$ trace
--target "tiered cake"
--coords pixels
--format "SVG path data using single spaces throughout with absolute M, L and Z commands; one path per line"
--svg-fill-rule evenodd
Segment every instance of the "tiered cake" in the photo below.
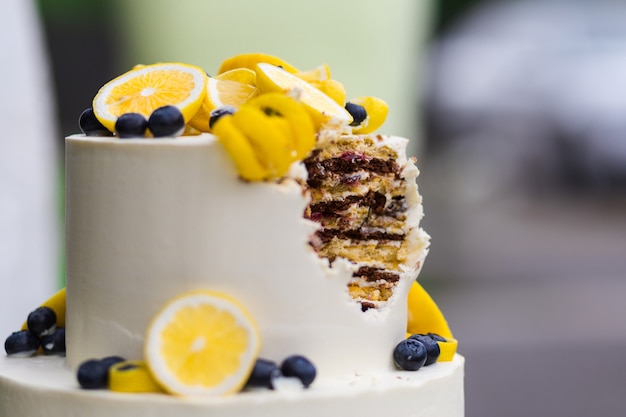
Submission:
M 418 172 L 413 159 L 406 157 L 407 139 L 358 132 L 334 116 L 321 112 L 327 119 L 320 127 L 314 119 L 316 143 L 300 157 L 290 150 L 289 171 L 276 174 L 251 136 L 231 134 L 226 121 L 217 120 L 212 133 L 162 138 L 131 138 L 77 135 L 66 138 L 66 192 L 67 270 L 66 357 L 38 355 L 32 358 L 2 357 L 0 364 L 0 415 L 37 417 L 84 416 L 314 416 L 325 415 L 458 417 L 463 415 L 463 357 L 454 354 L 416 372 L 399 369 L 393 350 L 406 336 L 408 319 L 419 322 L 419 315 L 433 313 L 412 304 L 407 308 L 407 298 L 426 256 L 429 236 L 418 226 L 423 210 L 415 182 Z M 226 294 L 244 305 L 261 338 L 259 357 L 278 362 L 295 353 L 309 359 L 317 370 L 315 381 L 307 388 L 246 388 L 230 396 L 180 397 L 159 393 L 129 393 L 80 389 L 75 373 L 86 360 L 116 355 L 132 360 L 145 360 L 147 332 L 170 299 L 194 290 L 208 290 Z M 233 154 L 232 138 L 249 138 L 264 179 L 249 180 L 240 153 Z M 237 125 L 237 114 L 246 114 L 247 98 L 234 115 L 226 114 Z M 276 109 L 261 108 L 268 118 L 277 117 Z M 276 132 L 293 132 L 279 122 Z M 310 104 L 301 92 L 294 100 Z M 169 387 L 155 375 L 165 392 Z

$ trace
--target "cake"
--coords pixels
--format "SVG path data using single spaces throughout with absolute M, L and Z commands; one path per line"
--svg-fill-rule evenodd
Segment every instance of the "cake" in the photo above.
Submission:
M 415 160 L 406 156 L 407 139 L 374 133 L 387 116 L 384 102 L 371 97 L 349 100 L 355 107 L 337 105 L 346 103 L 343 87 L 331 78 L 327 67 L 303 73 L 279 59 L 255 53 L 226 60 L 215 77 L 199 76 L 203 84 L 197 100 L 185 96 L 179 111 L 168 109 L 167 123 L 160 123 L 153 108 L 125 125 L 119 122 L 126 110 L 109 118 L 102 107 L 118 83 L 133 79 L 126 74 L 104 86 L 94 100 L 95 119 L 81 124 L 87 134 L 66 137 L 66 203 L 67 281 L 63 319 L 57 326 L 66 329 L 65 356 L 36 354 L 32 357 L 2 357 L 0 364 L 0 414 L 35 417 L 80 416 L 260 416 L 377 415 L 458 417 L 463 415 L 463 357 L 455 353 L 456 343 L 437 307 L 415 281 L 428 252 L 429 236 L 421 229 L 422 207 L 416 184 Z M 168 338 L 157 324 L 175 320 L 177 333 L 203 331 L 166 312 L 206 290 L 233 309 L 235 322 L 249 325 L 240 340 L 253 359 L 238 359 L 234 394 L 226 395 L 190 395 L 197 391 L 176 391 L 158 365 L 172 359 L 154 341 Z M 82 389 L 76 377 L 85 363 L 114 355 L 147 364 L 145 377 L 155 382 L 153 392 L 130 393 L 112 389 Z M 429 344 L 407 339 L 407 333 L 422 333 L 438 351 L 429 364 L 425 353 L 416 373 L 407 370 L 400 345 L 427 349 Z M 251 387 L 251 379 L 261 360 L 282 364 L 282 375 L 273 376 L 267 388 Z M 285 358 L 301 357 L 313 368 L 310 380 L 287 373 Z M 177 63 L 135 67 L 129 75 L 178 70 Z M 189 349 L 205 352 L 203 344 Z M 244 80 L 255 73 L 254 83 Z

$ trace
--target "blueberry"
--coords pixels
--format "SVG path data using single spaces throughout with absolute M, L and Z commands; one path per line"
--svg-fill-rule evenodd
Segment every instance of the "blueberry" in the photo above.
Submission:
M 172 137 L 181 135 L 184 131 L 185 127 L 185 122 L 182 114 L 178 108 L 174 106 L 168 105 L 159 108 L 153 111 L 148 120 L 148 127 L 154 137 Z
M 425 334 L 414 334 L 409 337 L 409 339 L 413 339 L 418 341 L 422 343 L 425 347 L 427 352 L 427 358 L 424 366 L 428 366 L 436 362 L 440 354 L 440 350 L 439 346 L 434 338 L 429 335 Z
M 126 359 L 119 356 L 109 356 L 100 360 L 106 367 L 107 371 L 109 370 L 111 366 L 115 365 L 117 363 L 126 361 Z
M 34 355 L 40 346 L 40 340 L 35 334 L 27 330 L 14 332 L 5 340 L 5 350 L 8 356 L 17 357 L 26 357 Z
M 136 113 L 127 113 L 120 116 L 115 123 L 115 131 L 120 138 L 131 138 L 144 137 L 148 124 L 147 120 L 143 115 Z
M 64 355 L 66 351 L 65 334 L 65 328 L 59 328 L 52 334 L 41 337 L 41 343 L 42 349 L 44 354 L 49 355 Z
M 447 342 L 447 339 L 440 335 L 435 333 L 427 333 L 427 335 L 431 337 L 433 339 L 438 342 Z
M 259 358 L 256 362 L 245 387 L 261 387 L 273 389 L 273 380 L 281 376 L 281 372 L 277 364 L 273 361 L 265 359 Z
M 211 129 L 218 119 L 225 115 L 234 114 L 236 110 L 233 106 L 228 105 L 224 105 L 224 106 L 219 107 L 211 111 L 209 121 L 209 128 Z
M 80 365 L 77 374 L 78 381 L 82 388 L 89 389 L 94 389 L 107 388 L 109 380 L 109 371 L 111 367 L 117 363 L 125 361 L 125 359 L 119 356 L 109 356 L 99 360 L 95 359 L 91 359 L 84 362 Z
M 353 119 L 349 126 L 359 126 L 367 117 L 367 113 L 366 109 L 362 106 L 348 101 L 345 105 L 345 109 L 352 115 Z
M 27 328 L 36 335 L 40 337 L 54 333 L 56 329 L 56 319 L 57 321 L 56 313 L 49 307 L 44 306 L 38 308 L 30 313 L 27 318 Z
M 393 354 L 395 364 L 401 369 L 411 371 L 415 371 L 421 368 L 425 364 L 427 357 L 427 350 L 423 343 L 422 343 L 417 340 L 408 338 L 402 341 L 395 347 Z
M 107 388 L 108 384 L 108 372 L 109 368 L 102 360 L 90 359 L 80 364 L 77 373 L 77 379 L 81 387 L 87 389 L 94 389 Z
M 81 130 L 85 135 L 90 136 L 111 136 L 114 134 L 102 125 L 95 115 L 92 108 L 84 109 L 79 118 L 79 126 Z
M 291 355 L 282 362 L 280 370 L 284 376 L 291 377 L 297 377 L 302 383 L 305 388 L 309 386 L 314 380 L 316 376 L 316 369 L 312 362 L 303 356 L 299 355 Z

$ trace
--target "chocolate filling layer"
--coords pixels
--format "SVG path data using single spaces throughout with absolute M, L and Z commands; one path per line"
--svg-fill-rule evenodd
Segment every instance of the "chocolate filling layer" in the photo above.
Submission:
M 324 229 L 316 232 L 316 236 L 320 239 L 322 243 L 326 243 L 330 241 L 335 237 L 341 239 L 364 240 L 377 240 L 398 241 L 402 241 L 406 235 L 403 234 L 391 233 L 380 231 L 347 230 Z
M 355 277 L 362 277 L 371 282 L 382 280 L 389 282 L 397 282 L 399 279 L 399 275 L 395 273 L 389 272 L 381 268 L 374 267 L 368 266 L 362 266 L 352 275 Z
M 394 174 L 398 176 L 400 172 L 400 168 L 394 159 L 385 160 L 377 158 L 371 158 L 363 156 L 345 157 L 345 156 L 326 159 L 321 161 L 316 159 L 315 154 L 304 161 L 308 174 L 308 180 L 307 182 L 309 186 L 315 188 L 320 186 L 323 179 L 327 177 L 329 173 L 347 174 L 362 170 L 372 172 L 381 175 Z
M 360 196 L 355 195 L 349 196 L 342 200 L 337 200 L 314 203 L 310 205 L 311 211 L 324 214 L 334 214 L 344 211 L 354 204 L 358 204 L 362 206 L 368 206 L 376 214 L 383 214 L 385 211 L 385 206 L 387 201 L 386 196 L 381 193 L 370 190 L 367 194 Z

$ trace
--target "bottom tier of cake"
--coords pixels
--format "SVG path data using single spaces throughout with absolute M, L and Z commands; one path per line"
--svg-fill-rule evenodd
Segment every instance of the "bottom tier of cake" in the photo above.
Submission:
M 268 416 L 283 417 L 355 416 L 362 417 L 462 417 L 464 413 L 464 358 L 457 354 L 452 362 L 441 363 L 421 369 L 416 372 L 394 371 L 382 374 L 360 375 L 319 381 L 308 389 L 273 391 L 268 390 L 248 391 L 227 397 L 211 398 L 183 398 L 160 394 L 124 394 L 103 390 L 84 390 L 79 388 L 74 375 L 66 366 L 65 358 L 57 357 L 11 358 L 0 356 L 0 415 L 16 417 L 63 417 L 70 416 L 93 417 L 173 417 L 219 416 L 224 417 Z

